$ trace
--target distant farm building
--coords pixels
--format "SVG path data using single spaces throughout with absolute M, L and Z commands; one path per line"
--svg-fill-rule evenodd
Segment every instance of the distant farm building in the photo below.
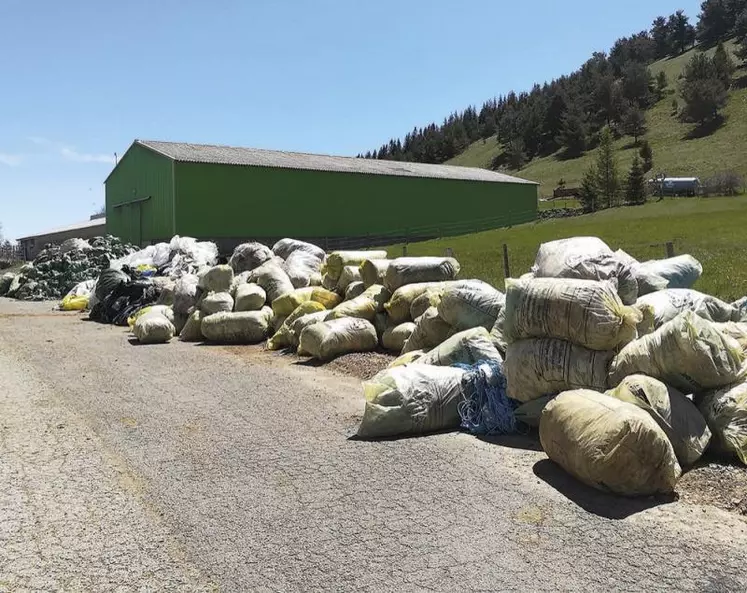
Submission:
M 92 216 L 90 220 L 50 230 L 37 234 L 24 237 L 17 239 L 19 245 L 24 259 L 29 260 L 34 259 L 45 246 L 50 243 L 59 244 L 68 239 L 74 238 L 89 239 L 98 236 L 102 236 L 106 234 L 106 218 L 103 216 Z
M 536 220 L 538 184 L 484 169 L 296 153 L 233 147 L 135 140 L 106 180 L 106 210 L 109 233 L 140 245 L 166 240 L 176 234 L 215 240 L 224 251 L 247 239 L 269 242 L 287 236 L 311 240 L 326 248 L 389 242 L 419 238 L 460 234 Z

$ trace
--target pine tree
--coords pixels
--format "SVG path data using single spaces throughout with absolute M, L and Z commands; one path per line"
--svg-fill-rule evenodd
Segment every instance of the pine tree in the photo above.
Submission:
M 699 42 L 708 45 L 712 45 L 729 34 L 733 24 L 725 0 L 704 0 L 701 4 L 701 10 L 697 27 L 697 37 Z
M 597 183 L 597 172 L 595 166 L 591 165 L 585 172 L 581 184 L 579 199 L 584 212 L 588 213 L 596 211 L 599 206 L 599 193 Z
M 597 184 L 599 196 L 599 207 L 604 208 L 613 207 L 619 205 L 620 189 L 620 183 L 616 160 L 614 155 L 613 142 L 613 136 L 609 128 L 604 128 L 600 137 L 600 141 L 596 164 L 597 180 Z
M 719 116 L 719 110 L 726 106 L 727 96 L 727 90 L 715 67 L 713 60 L 703 53 L 696 53 L 685 67 L 681 87 L 681 94 L 685 103 L 683 114 L 689 120 L 702 124 Z
M 558 142 L 565 150 L 567 156 L 574 158 L 582 155 L 586 149 L 588 132 L 585 118 L 580 108 L 576 103 L 572 103 L 568 108 L 563 116 L 561 132 L 558 138 Z
M 648 107 L 652 102 L 654 86 L 654 80 L 649 70 L 644 64 L 633 62 L 626 66 L 623 72 L 622 85 L 623 96 L 628 100 L 640 107 Z
M 659 98 L 660 99 L 664 97 L 666 89 L 668 85 L 668 81 L 665 73 L 662 69 L 658 74 L 656 78 L 656 91 Z
M 643 162 L 643 169 L 645 173 L 653 169 L 653 152 L 651 147 L 648 141 L 644 139 L 639 150 L 639 155 Z
M 659 16 L 653 21 L 651 31 L 651 36 L 655 44 L 656 52 L 656 57 L 660 59 L 665 57 L 672 53 L 671 39 L 672 37 L 671 32 L 668 26 L 667 20 L 664 16 Z
M 627 111 L 623 119 L 623 129 L 626 134 L 630 136 L 633 136 L 635 145 L 637 146 L 639 137 L 645 134 L 647 127 L 645 113 L 640 109 L 634 105 L 631 105 Z
M 712 60 L 716 73 L 716 75 L 725 87 L 726 89 L 730 89 L 732 76 L 736 68 L 734 62 L 726 51 L 723 43 L 719 42 Z
M 689 22 L 689 20 L 682 10 L 678 10 L 675 14 L 670 15 L 667 25 L 671 36 L 670 42 L 674 49 L 680 54 L 685 52 L 688 48 L 694 44 L 696 37 L 695 28 Z
M 522 138 L 515 138 L 508 142 L 505 148 L 506 155 L 510 168 L 514 170 L 519 170 L 527 163 L 527 157 L 524 144 Z
M 627 204 L 641 204 L 645 203 L 646 197 L 646 185 L 644 173 L 639 157 L 635 155 L 630 169 L 628 173 L 627 181 L 625 189 L 625 196 Z

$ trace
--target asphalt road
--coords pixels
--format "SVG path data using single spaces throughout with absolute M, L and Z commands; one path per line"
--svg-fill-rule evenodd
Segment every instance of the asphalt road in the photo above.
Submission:
M 132 345 L 123 329 L 82 321 L 79 315 L 52 312 L 50 304 L 23 304 L 0 299 L 0 591 L 618 591 L 747 591 L 747 524 L 733 515 L 711 508 L 652 499 L 632 501 L 604 495 L 574 483 L 537 451 L 524 449 L 522 439 L 487 442 L 459 433 L 373 443 L 351 440 L 363 406 L 358 380 L 292 363 L 295 359 L 242 350 L 177 343 L 153 346 Z

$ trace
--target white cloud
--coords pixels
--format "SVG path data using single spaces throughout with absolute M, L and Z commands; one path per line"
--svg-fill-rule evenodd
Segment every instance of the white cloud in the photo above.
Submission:
M 101 163 L 114 164 L 115 160 L 113 154 L 109 155 L 100 153 L 84 153 L 80 152 L 73 146 L 58 142 L 42 137 L 33 136 L 28 139 L 37 145 L 51 148 L 65 159 L 73 162 L 84 163 Z
M 17 167 L 23 162 L 24 158 L 21 154 L 0 153 L 0 163 L 10 167 Z

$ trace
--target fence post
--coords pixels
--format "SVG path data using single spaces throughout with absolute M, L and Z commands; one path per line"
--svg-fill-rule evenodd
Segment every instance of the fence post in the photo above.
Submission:
M 448 257 L 454 257 L 454 253 L 452 248 L 446 248 L 445 252 L 445 256 Z
M 508 246 L 504 242 L 503 247 L 503 258 L 504 278 L 511 278 L 510 271 L 509 263 Z
M 673 241 L 672 243 L 671 241 L 666 243 L 666 254 L 667 258 L 671 258 L 675 256 Z
M 407 256 L 407 244 L 405 243 L 402 248 L 402 256 L 405 257 Z

